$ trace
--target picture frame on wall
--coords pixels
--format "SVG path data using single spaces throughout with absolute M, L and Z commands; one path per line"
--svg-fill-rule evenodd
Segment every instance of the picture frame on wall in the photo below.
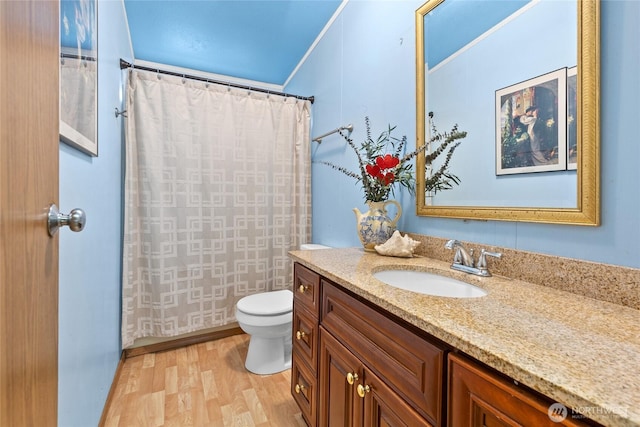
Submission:
M 566 170 L 567 146 L 567 68 L 563 68 L 495 91 L 496 147 L 496 175 L 503 175 Z
M 59 133 L 61 141 L 91 156 L 98 156 L 97 100 L 98 94 L 98 63 L 97 0 L 60 0 L 60 124 Z
M 575 66 L 567 69 L 567 151 L 567 170 L 577 170 L 577 153 L 578 153 L 577 138 L 577 66 Z

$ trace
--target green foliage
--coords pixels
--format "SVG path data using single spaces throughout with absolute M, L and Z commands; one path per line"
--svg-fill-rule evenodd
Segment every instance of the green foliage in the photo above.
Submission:
M 340 130 L 340 134 L 354 151 L 358 159 L 359 173 L 354 172 L 332 163 L 323 161 L 319 162 L 339 171 L 361 183 L 366 201 L 383 201 L 388 200 L 390 194 L 394 196 L 394 188 L 396 183 L 408 190 L 411 195 L 415 194 L 415 180 L 412 159 L 424 151 L 429 145 L 440 144 L 433 152 L 425 156 L 425 164 L 430 165 L 442 152 L 447 152 L 444 163 L 425 180 L 425 188 L 427 192 L 435 192 L 450 189 L 460 184 L 459 178 L 448 171 L 449 163 L 455 150 L 466 136 L 467 132 L 459 131 L 456 124 L 449 133 L 438 133 L 432 121 L 432 136 L 429 143 L 417 148 L 413 151 L 402 156 L 407 140 L 406 136 L 399 138 L 392 135 L 396 127 L 391 125 L 375 139 L 372 138 L 369 118 L 365 116 L 366 138 L 358 147 L 348 135 Z

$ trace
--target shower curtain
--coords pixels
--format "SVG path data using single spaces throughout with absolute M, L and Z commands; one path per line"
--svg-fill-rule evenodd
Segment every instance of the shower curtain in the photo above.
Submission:
M 122 348 L 130 347 L 138 337 L 169 337 L 235 322 L 235 304 L 242 297 L 253 293 L 290 288 L 292 284 L 292 264 L 286 252 L 310 240 L 311 219 L 309 134 L 310 102 L 288 97 L 266 94 L 137 70 L 129 70 L 127 104 L 122 315 Z
M 97 62 L 72 58 L 62 58 L 60 70 L 60 120 L 93 142 L 96 138 L 97 96 Z

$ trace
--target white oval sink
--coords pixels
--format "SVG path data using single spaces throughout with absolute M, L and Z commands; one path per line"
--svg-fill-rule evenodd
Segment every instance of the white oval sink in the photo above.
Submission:
M 405 290 L 435 296 L 459 298 L 473 298 L 485 296 L 487 292 L 480 288 L 453 278 L 425 272 L 406 270 L 385 270 L 372 274 L 375 278 L 391 286 Z

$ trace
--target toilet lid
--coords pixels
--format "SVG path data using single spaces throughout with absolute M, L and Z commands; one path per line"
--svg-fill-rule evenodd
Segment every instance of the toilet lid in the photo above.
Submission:
M 244 297 L 237 302 L 237 309 L 247 314 L 260 315 L 277 315 L 292 311 L 293 307 L 293 293 L 289 290 L 282 290 L 278 291 L 274 291 L 256 294 Z

